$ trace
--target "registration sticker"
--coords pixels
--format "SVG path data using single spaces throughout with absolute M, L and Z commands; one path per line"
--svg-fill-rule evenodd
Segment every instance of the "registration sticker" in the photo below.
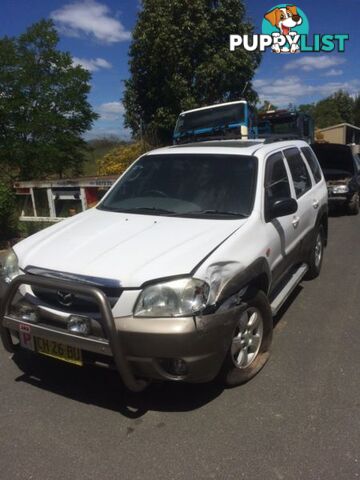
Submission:
M 31 333 L 31 326 L 26 324 L 20 324 L 19 329 L 19 335 L 20 345 L 24 348 L 34 351 L 35 350 L 33 337 Z

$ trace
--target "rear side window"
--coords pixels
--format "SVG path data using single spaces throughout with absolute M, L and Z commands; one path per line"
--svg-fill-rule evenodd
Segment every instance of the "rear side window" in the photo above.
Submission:
M 270 156 L 267 161 L 265 179 L 265 215 L 267 216 L 270 206 L 277 200 L 284 198 L 291 198 L 291 193 L 289 180 L 283 159 L 282 154 L 279 152 Z
M 292 176 L 296 194 L 296 197 L 299 198 L 304 195 L 307 191 L 311 189 L 312 184 L 311 179 L 306 166 L 297 148 L 292 148 L 284 151 L 285 156 L 287 160 Z
M 318 183 L 322 180 L 321 168 L 317 159 L 314 153 L 311 148 L 307 147 L 303 147 L 305 148 L 301 148 L 301 150 L 305 157 L 311 170 L 313 175 L 316 182 L 317 183 Z

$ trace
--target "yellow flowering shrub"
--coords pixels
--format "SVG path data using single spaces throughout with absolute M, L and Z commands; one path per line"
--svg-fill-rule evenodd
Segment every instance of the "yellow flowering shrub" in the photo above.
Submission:
M 117 175 L 123 173 L 130 164 L 138 158 L 142 154 L 148 151 L 152 148 L 150 145 L 143 142 L 137 142 L 129 144 L 121 145 L 115 148 L 97 161 L 97 175 Z

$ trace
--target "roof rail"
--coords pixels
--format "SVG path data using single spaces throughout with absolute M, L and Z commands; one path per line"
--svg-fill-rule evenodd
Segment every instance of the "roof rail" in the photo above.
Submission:
M 266 138 L 264 144 L 269 144 L 282 141 L 291 140 L 299 140 L 303 139 L 299 136 L 291 134 L 287 135 L 288 134 L 281 134 L 277 135 L 271 135 L 270 137 Z

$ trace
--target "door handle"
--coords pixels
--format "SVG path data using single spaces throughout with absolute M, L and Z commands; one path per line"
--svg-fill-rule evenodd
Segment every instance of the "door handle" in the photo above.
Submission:
M 300 221 L 300 218 L 298 217 L 294 217 L 292 221 L 292 224 L 295 230 L 298 226 Z
M 313 204 L 312 204 L 314 209 L 318 209 L 319 205 L 319 201 L 315 199 L 314 198 Z

